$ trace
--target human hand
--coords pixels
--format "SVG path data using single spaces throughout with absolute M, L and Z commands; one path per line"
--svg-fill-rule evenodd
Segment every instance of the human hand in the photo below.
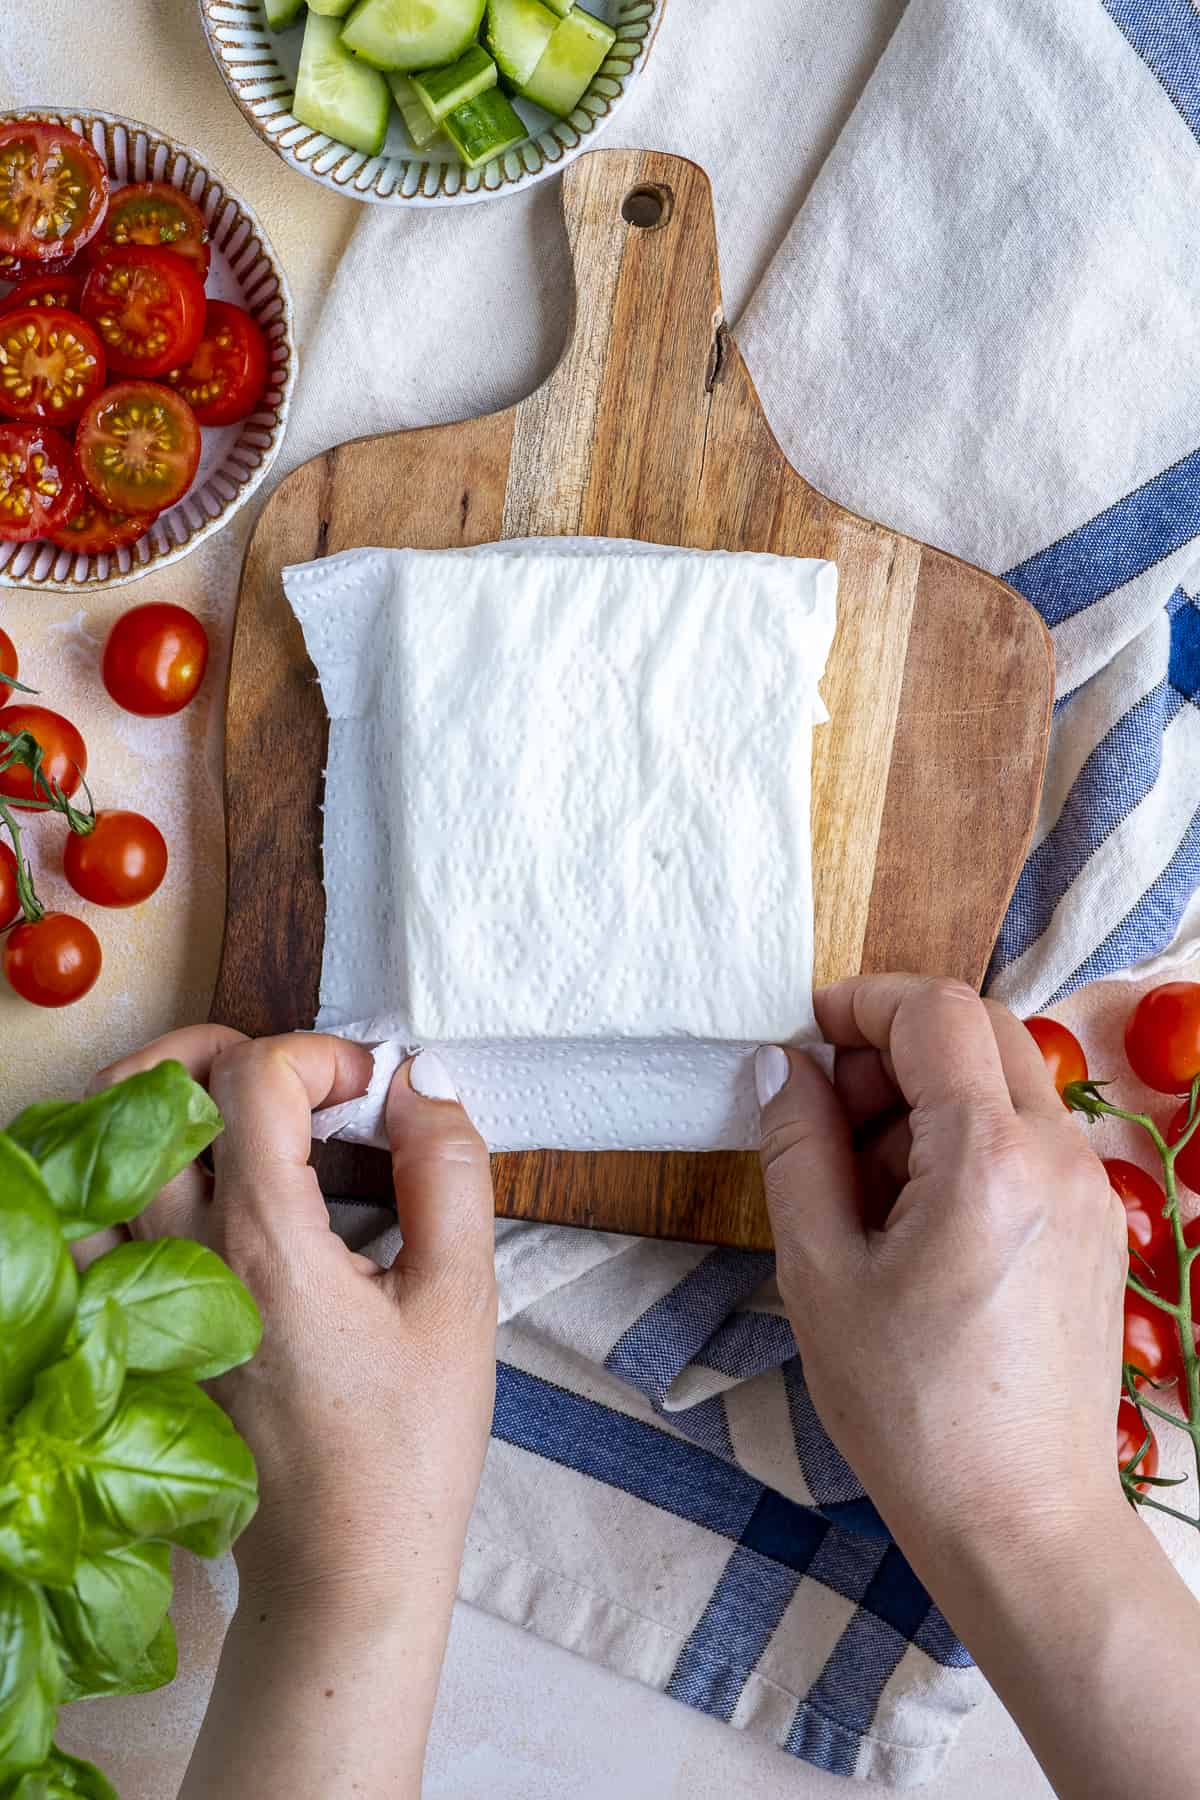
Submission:
M 1032 1037 L 1012 1015 L 956 983 L 899 975 L 844 980 L 816 995 L 817 1020 L 838 1053 L 834 1084 L 801 1052 L 789 1053 L 786 1084 L 763 1106 L 763 1163 L 780 1279 L 813 1401 L 827 1428 L 905 1549 L 928 1570 L 957 1543 L 1011 1530 L 1035 1511 L 1041 1529 L 1073 1531 L 1084 1518 L 1127 1511 L 1116 1471 L 1115 1445 L 1126 1250 L 1122 1206 L 1052 1086 Z M 780 1085 L 783 1051 L 759 1051 L 760 1094 Z

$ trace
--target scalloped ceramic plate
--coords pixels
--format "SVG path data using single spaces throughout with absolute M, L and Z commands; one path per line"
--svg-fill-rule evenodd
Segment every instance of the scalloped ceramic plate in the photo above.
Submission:
M 424 206 L 469 203 L 511 193 L 553 174 L 591 144 L 619 106 L 646 61 L 666 0 L 590 0 L 591 7 L 618 31 L 613 49 L 570 119 L 559 120 L 520 99 L 514 103 L 531 130 L 529 139 L 477 170 L 466 170 L 451 150 L 416 152 L 394 110 L 383 152 L 372 158 L 298 122 L 290 110 L 303 30 L 302 23 L 276 35 L 266 29 L 262 0 L 199 0 L 207 40 L 233 98 L 255 131 L 292 167 L 329 188 L 363 201 L 404 206 Z
M 0 544 L 0 586 L 78 592 L 121 585 L 177 561 L 224 526 L 262 483 L 282 444 L 297 365 L 290 296 L 281 266 L 253 210 L 229 191 L 200 156 L 146 125 L 99 112 L 27 108 L 0 113 L 0 120 L 41 118 L 66 126 L 88 139 L 105 163 L 114 187 L 150 179 L 169 182 L 193 198 L 209 222 L 213 258 L 207 288 L 211 296 L 240 303 L 257 319 L 267 339 L 270 362 L 269 384 L 259 409 L 238 425 L 204 430 L 201 460 L 195 481 L 181 502 L 162 513 L 136 545 L 114 552 L 84 557 L 43 542 Z

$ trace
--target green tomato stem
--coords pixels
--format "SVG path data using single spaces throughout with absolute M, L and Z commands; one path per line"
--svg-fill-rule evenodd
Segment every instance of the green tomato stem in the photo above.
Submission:
M 22 850 L 20 830 L 9 807 L 0 800 L 0 819 L 6 827 L 11 837 L 17 868 L 17 891 L 25 923 L 33 923 L 43 917 L 45 911 L 34 890 L 31 868 Z

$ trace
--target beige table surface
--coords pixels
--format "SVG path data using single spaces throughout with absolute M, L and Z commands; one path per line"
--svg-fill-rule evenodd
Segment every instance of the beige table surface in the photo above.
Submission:
M 249 517 L 172 571 L 92 601 L 0 589 L 0 622 L 19 645 L 23 675 L 84 729 L 99 803 L 133 805 L 153 816 L 167 833 L 172 859 L 166 883 L 150 904 L 126 916 L 88 911 L 105 944 L 104 977 L 86 1001 L 59 1014 L 38 1013 L 0 987 L 0 1118 L 27 1102 L 80 1085 L 95 1067 L 177 1023 L 205 1016 L 224 908 L 220 802 L 220 710 L 228 627 Z M 459 1607 L 434 1731 L 426 1793 L 437 1800 L 722 1800 L 751 1793 L 760 1800 L 818 1800 L 854 1790 L 665 1699 L 467 1608 Z M 17 0 L 0 0 L 0 105 L 93 106 L 139 118 L 148 94 L 172 93 L 172 114 L 146 120 L 199 149 L 259 212 L 292 280 L 301 344 L 355 217 L 354 205 L 284 170 L 237 115 L 207 55 L 191 0 L 114 0 L 102 33 L 86 0 L 38 0 L 36 54 L 3 23 L 16 17 Z M 81 1705 L 63 1716 L 63 1742 L 102 1761 L 126 1800 L 166 1800 L 174 1794 L 203 1706 L 234 1589 L 230 1565 L 205 1566 L 180 1557 L 177 1597 L 182 1672 L 173 1687 L 153 1696 Z M 97 653 L 111 619 L 127 605 L 155 598 L 177 598 L 203 615 L 214 638 L 215 664 L 199 701 L 175 721 L 133 722 L 108 702 L 97 679 Z M 993 1700 L 975 1713 L 930 1800 L 1007 1800 L 1049 1792 L 1003 1710 Z M 1097 988 L 1061 1010 L 1082 1029 L 1095 1067 L 1114 1061 L 1128 988 Z M 34 831 L 40 886 L 50 901 L 70 893 L 56 874 L 53 826 Z M 1200 1550 L 1181 1531 L 1171 1549 L 1191 1573 L 1200 1570 Z

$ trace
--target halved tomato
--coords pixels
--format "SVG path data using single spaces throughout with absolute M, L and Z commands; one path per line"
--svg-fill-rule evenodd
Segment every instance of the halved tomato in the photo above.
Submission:
M 195 269 L 180 256 L 166 250 L 135 245 L 105 249 L 96 259 L 85 280 L 81 301 L 82 315 L 96 326 L 105 347 L 110 368 L 114 373 L 151 378 L 186 364 L 192 357 L 203 333 L 206 305 L 203 284 Z
M 125 514 L 154 515 L 175 503 L 186 492 L 195 475 L 201 451 L 200 429 L 188 403 L 179 395 L 158 383 L 129 381 L 112 385 L 91 402 L 79 422 L 75 441 L 80 473 L 92 494 L 109 509 Z
M 202 282 L 207 277 L 211 254 L 207 224 L 200 210 L 187 195 L 166 182 L 147 182 L 123 188 L 112 195 L 102 228 L 90 247 L 92 256 L 111 246 L 141 245 L 168 249 L 189 260 Z
M 105 351 L 93 327 L 79 316 L 59 308 L 31 307 L 0 316 L 0 414 L 23 421 L 41 420 L 60 425 L 73 424 L 106 381 Z
M 108 181 L 104 163 L 88 143 L 74 131 L 42 121 L 22 120 L 0 125 L 0 253 L 26 265 L 72 256 L 100 230 L 108 197 Z
M 44 274 L 20 280 L 0 302 L 0 315 L 30 307 L 61 308 L 78 313 L 83 281 L 82 276 L 71 272 L 59 274 Z
M 24 541 L 43 537 L 71 514 L 80 499 L 80 487 L 75 457 L 70 441 L 52 428 L 43 425 L 0 423 L 0 540 Z
M 268 357 L 266 341 L 258 324 L 245 309 L 227 302 L 212 300 L 208 301 L 204 333 L 189 364 L 168 374 L 165 379 L 188 400 L 201 426 L 221 426 L 235 423 L 248 415 L 259 403 L 267 385 Z
M 129 515 L 114 511 L 104 506 L 89 492 L 85 490 L 79 508 L 69 519 L 47 534 L 51 543 L 75 553 L 89 555 L 110 552 L 133 544 L 149 530 L 156 514 Z

